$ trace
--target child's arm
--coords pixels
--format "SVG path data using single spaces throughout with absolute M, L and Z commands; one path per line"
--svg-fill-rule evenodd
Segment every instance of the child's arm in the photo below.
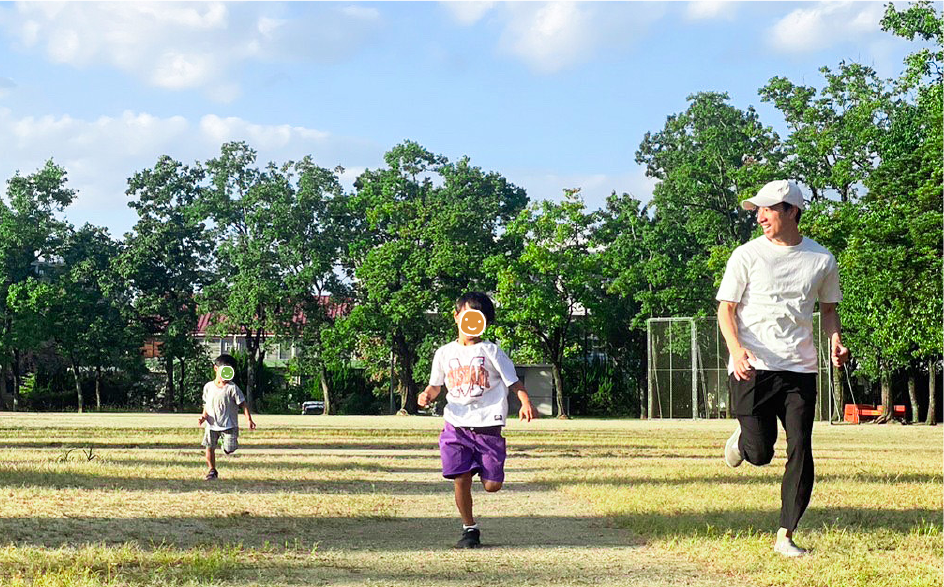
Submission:
M 510 386 L 509 390 L 516 392 L 518 398 L 521 404 L 521 407 L 519 411 L 519 419 L 529 422 L 539 416 L 534 410 L 527 393 L 522 382 L 519 380 Z
M 207 420 L 208 416 L 205 406 L 201 415 L 198 420 L 198 426 L 201 425 Z
M 248 421 L 250 431 L 253 430 L 257 427 L 251 416 L 247 403 L 243 403 L 239 405 L 243 410 L 245 415 Z
M 441 386 L 428 385 L 423 392 L 419 394 L 417 401 L 418 405 L 423 408 L 427 407 L 439 394 L 441 390 Z

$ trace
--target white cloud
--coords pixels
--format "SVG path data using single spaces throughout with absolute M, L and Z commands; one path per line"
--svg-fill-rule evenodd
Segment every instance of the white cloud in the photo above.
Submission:
M 356 51 L 383 22 L 378 10 L 355 5 L 247 3 L 93 2 L 24 2 L 0 15 L 0 24 L 23 51 L 43 51 L 48 60 L 81 68 L 103 64 L 138 78 L 149 85 L 172 90 L 199 89 L 213 100 L 228 101 L 239 95 L 238 78 L 241 67 L 253 61 L 265 63 L 280 57 L 298 61 L 334 62 Z
M 78 191 L 77 199 L 67 211 L 68 220 L 76 224 L 87 222 L 110 227 L 112 234 L 119 235 L 128 230 L 136 220 L 135 212 L 127 208 L 126 182 L 135 172 L 153 166 L 159 157 L 165 154 L 188 164 L 217 156 L 221 143 L 229 141 L 245 141 L 258 152 L 257 164 L 261 167 L 270 161 L 285 162 L 311 155 L 315 163 L 331 169 L 342 163 L 347 169 L 340 179 L 349 187 L 355 177 L 366 168 L 382 166 L 383 147 L 361 139 L 338 136 L 316 129 L 298 126 L 256 124 L 240 118 L 207 115 L 195 122 L 180 116 L 160 117 L 146 113 L 127 111 L 115 116 L 102 116 L 93 120 L 64 116 L 17 117 L 8 109 L 0 108 L 0 186 L 18 170 L 23 176 L 36 171 L 50 158 L 67 170 L 69 187 Z
M 795 10 L 776 23 L 769 31 L 768 41 L 774 49 L 787 53 L 798 53 L 818 51 L 843 42 L 861 41 L 863 34 L 879 31 L 884 9 L 883 4 L 876 2 L 818 2 L 810 7 Z
M 612 48 L 631 43 L 645 31 L 646 27 L 664 13 L 666 3 L 662 0 L 438 0 L 460 24 L 469 25 L 476 23 L 487 13 L 493 12 L 496 17 L 494 21 L 501 29 L 501 49 L 524 61 L 531 69 L 543 73 L 552 73 L 585 61 L 603 48 Z
M 646 177 L 644 167 L 636 166 L 631 171 L 620 174 L 570 174 L 564 175 L 552 173 L 512 172 L 506 175 L 512 182 L 526 190 L 531 201 L 547 200 L 560 201 L 563 197 L 564 190 L 578 188 L 588 209 L 599 209 L 604 206 L 607 198 L 615 191 L 620 194 L 628 193 L 645 204 L 651 200 L 656 180 Z
M 444 2 L 443 5 L 457 22 L 465 26 L 473 25 L 480 20 L 495 6 L 496 2 L 486 1 L 459 1 L 455 2 Z
M 686 18 L 690 20 L 724 19 L 729 20 L 733 19 L 736 8 L 735 2 L 706 0 L 695 0 L 688 3 L 686 10 Z
M 199 127 L 204 138 L 216 145 L 226 142 L 244 140 L 255 148 L 266 151 L 274 151 L 284 149 L 294 141 L 302 141 L 313 145 L 325 142 L 331 138 L 330 133 L 296 126 L 285 125 L 262 125 L 250 123 L 240 118 L 234 117 L 222 118 L 215 115 L 205 115 L 200 121 Z
M 155 65 L 150 80 L 156 86 L 171 89 L 182 89 L 198 87 L 206 81 L 213 65 L 213 59 L 210 55 L 185 54 L 169 52 L 161 56 Z
M 341 12 L 346 15 L 355 18 L 365 20 L 375 20 L 380 18 L 380 12 L 373 8 L 367 8 L 355 5 L 350 5 L 342 8 Z

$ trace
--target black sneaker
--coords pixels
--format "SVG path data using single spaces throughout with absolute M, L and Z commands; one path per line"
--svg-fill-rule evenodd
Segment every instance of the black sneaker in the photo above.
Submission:
M 218 478 L 218 474 L 216 470 L 214 469 L 210 469 L 212 470 L 209 470 L 205 477 L 205 480 L 210 481 L 210 480 L 214 480 Z
M 456 545 L 456 548 L 462 549 L 467 548 L 478 548 L 481 546 L 480 539 L 480 531 L 476 528 L 469 528 L 463 530 L 462 536 Z

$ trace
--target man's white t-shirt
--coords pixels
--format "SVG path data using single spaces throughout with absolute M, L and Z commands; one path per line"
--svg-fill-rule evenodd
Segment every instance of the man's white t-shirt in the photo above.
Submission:
M 467 346 L 454 341 L 441 347 L 436 351 L 432 365 L 429 385 L 436 386 L 445 385 L 447 390 L 447 404 L 444 411 L 444 419 L 455 427 L 484 427 L 505 425 L 508 408 L 507 396 L 509 387 L 518 380 L 513 363 L 497 344 L 489 341 L 483 341 Z
M 737 303 L 736 321 L 740 343 L 758 358 L 751 363 L 756 370 L 786 371 L 816 373 L 818 366 L 812 326 L 812 316 L 816 302 L 837 303 L 841 301 L 838 268 L 835 258 L 829 251 L 806 236 L 797 246 L 783 246 L 772 243 L 767 237 L 762 236 L 736 248 L 728 261 L 716 300 Z M 729 356 L 728 372 L 733 373 L 733 361 Z
M 242 390 L 234 383 L 225 381 L 222 387 L 217 386 L 215 381 L 210 381 L 205 384 L 203 391 L 204 408 L 207 414 L 206 427 L 212 430 L 220 431 L 234 428 L 238 428 L 238 406 L 246 402 Z

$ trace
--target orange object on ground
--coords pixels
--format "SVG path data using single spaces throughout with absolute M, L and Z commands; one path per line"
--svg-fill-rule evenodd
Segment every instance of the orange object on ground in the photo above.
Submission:
M 883 407 L 869 404 L 846 404 L 844 407 L 844 421 L 856 424 L 860 424 L 863 418 L 874 418 L 883 414 Z M 904 417 L 906 413 L 906 405 L 893 405 L 893 417 Z

